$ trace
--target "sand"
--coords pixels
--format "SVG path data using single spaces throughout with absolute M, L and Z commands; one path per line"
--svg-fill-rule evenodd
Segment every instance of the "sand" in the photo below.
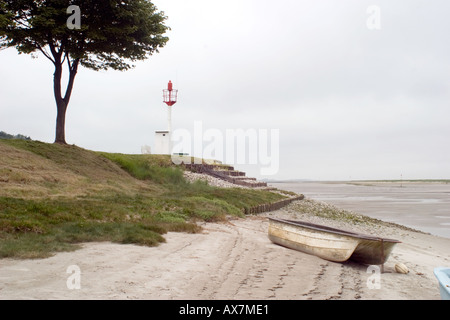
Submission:
M 166 242 L 157 247 L 148 247 L 107 243 L 85 243 L 78 251 L 59 253 L 50 258 L 33 260 L 18 260 L 6 259 L 0 260 L 0 299 L 64 299 L 95 300 L 99 299 L 196 300 L 318 300 L 341 299 L 347 300 L 440 299 L 437 282 L 432 271 L 437 266 L 450 266 L 450 239 L 443 238 L 392 226 L 383 226 L 382 235 L 402 241 L 394 249 L 384 268 L 383 274 L 353 262 L 335 263 L 310 255 L 275 245 L 267 238 L 268 216 L 295 217 L 294 203 L 284 209 L 262 215 L 243 218 L 230 218 L 228 222 L 202 224 L 203 232 L 196 234 L 170 233 L 165 236 Z M 404 263 L 411 271 L 407 274 L 395 273 L 394 266 L 398 262 Z

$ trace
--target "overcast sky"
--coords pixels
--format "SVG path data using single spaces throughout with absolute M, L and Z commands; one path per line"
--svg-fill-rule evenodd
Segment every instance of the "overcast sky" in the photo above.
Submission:
M 173 108 L 173 127 L 193 130 L 195 121 L 201 121 L 204 130 L 217 129 L 224 132 L 228 129 L 280 130 L 279 170 L 276 175 L 265 178 L 335 180 L 360 179 L 450 179 L 450 44 L 448 37 L 450 30 L 450 2 L 446 0 L 398 0 L 394 1 L 336 0 L 305 1 L 297 0 L 153 0 L 158 8 L 168 16 L 167 24 L 171 29 L 167 46 L 148 60 L 138 63 L 134 70 L 126 72 L 97 72 L 80 68 L 67 114 L 66 137 L 68 143 L 92 150 L 127 153 L 140 153 L 143 145 L 154 146 L 154 131 L 167 128 L 167 112 L 162 100 L 162 91 L 170 79 L 179 91 L 179 101 Z M 36 60 L 27 55 L 18 55 L 13 48 L 0 52 L 0 130 L 13 134 L 23 134 L 45 142 L 54 142 L 56 108 L 52 91 L 53 65 L 41 54 Z M 260 165 L 235 166 L 260 179 Z M 373 10 L 371 5 L 379 9 L 379 21 Z

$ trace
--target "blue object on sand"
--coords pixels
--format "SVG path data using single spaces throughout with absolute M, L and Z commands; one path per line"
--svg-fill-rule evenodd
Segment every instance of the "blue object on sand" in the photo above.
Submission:
M 440 294 L 442 300 L 450 300 L 450 268 L 444 267 L 439 267 L 434 269 L 434 273 L 439 283 Z

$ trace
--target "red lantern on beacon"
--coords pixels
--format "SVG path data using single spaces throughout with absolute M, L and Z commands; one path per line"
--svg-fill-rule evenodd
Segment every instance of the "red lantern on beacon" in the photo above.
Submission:
M 168 86 L 168 88 L 163 90 L 163 95 L 164 103 L 167 104 L 168 108 L 168 128 L 169 134 L 171 134 L 172 128 L 171 118 L 172 106 L 177 102 L 177 98 L 178 90 L 174 89 L 173 90 L 173 85 L 171 81 L 169 81 Z

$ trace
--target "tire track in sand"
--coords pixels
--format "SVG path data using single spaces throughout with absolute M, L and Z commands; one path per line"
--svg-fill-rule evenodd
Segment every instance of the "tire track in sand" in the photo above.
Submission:
M 220 268 L 211 271 L 216 275 L 212 276 L 214 284 L 204 288 L 203 292 L 205 298 L 222 299 L 232 297 L 236 299 L 304 299 L 304 293 L 310 290 L 314 277 L 302 277 L 305 271 L 314 275 L 321 260 L 315 257 L 281 247 L 270 242 L 267 236 L 267 220 L 254 218 L 253 222 L 240 220 L 233 224 L 233 228 L 230 232 L 228 241 L 232 241 L 232 245 L 226 250 L 222 250 Z M 256 224 L 254 220 L 259 220 Z
M 351 300 L 360 299 L 363 292 L 361 272 L 355 270 L 354 266 L 343 263 L 337 263 L 326 261 L 320 264 L 320 268 L 314 279 L 313 287 L 303 296 L 307 299 L 312 300 Z

